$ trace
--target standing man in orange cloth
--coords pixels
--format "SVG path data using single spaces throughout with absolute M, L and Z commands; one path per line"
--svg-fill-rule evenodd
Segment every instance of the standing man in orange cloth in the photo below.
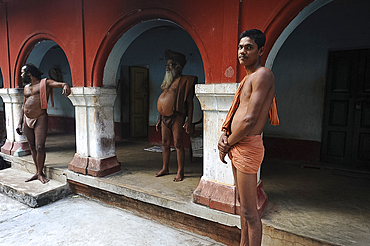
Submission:
M 173 136 L 176 151 L 178 167 L 177 173 L 173 180 L 174 182 L 182 181 L 184 177 L 184 172 L 185 152 L 183 144 L 183 135 L 184 131 L 191 136 L 193 132 L 193 126 L 192 122 L 193 112 L 193 100 L 195 89 L 195 85 L 199 79 L 196 76 L 182 75 L 182 71 L 186 63 L 186 59 L 185 55 L 175 51 L 167 50 L 165 53 L 165 57 L 167 62 L 166 67 L 166 73 L 161 86 L 162 92 L 157 101 L 157 107 L 159 114 L 159 118 L 156 127 L 156 132 L 161 128 L 162 138 L 162 148 L 163 164 L 162 169 L 154 175 L 158 177 L 169 174 L 169 166 L 170 152 L 171 136 Z
M 21 75 L 23 82 L 27 84 L 24 88 L 24 102 L 22 106 L 20 120 L 16 130 L 19 135 L 22 135 L 24 130 L 24 132 L 30 147 L 33 160 L 36 166 L 36 174 L 25 181 L 28 182 L 37 179 L 43 183 L 47 183 L 49 181 L 46 177 L 43 171 L 46 156 L 45 147 L 48 126 L 47 103 L 50 94 L 53 101 L 52 92 L 53 88 L 63 88 L 62 94 L 69 97 L 71 90 L 67 83 L 57 82 L 50 79 L 41 79 L 42 74 L 37 67 L 31 64 L 25 64 L 21 70 Z
M 238 57 L 239 63 L 245 67 L 246 75 L 240 84 L 237 90 L 233 101 L 222 128 L 223 133 L 220 138 L 218 144 L 221 162 L 226 163 L 224 159 L 227 153 L 232 161 L 233 172 L 235 181 L 237 196 L 240 203 L 241 231 L 241 238 L 240 245 L 245 245 L 254 246 L 261 245 L 262 235 L 262 223 L 257 210 L 257 173 L 264 156 L 264 149 L 262 137 L 262 132 L 268 116 L 272 125 L 279 125 L 275 95 L 274 75 L 268 68 L 261 66 L 261 58 L 264 52 L 265 36 L 260 30 L 252 29 L 243 32 L 240 36 L 238 48 Z

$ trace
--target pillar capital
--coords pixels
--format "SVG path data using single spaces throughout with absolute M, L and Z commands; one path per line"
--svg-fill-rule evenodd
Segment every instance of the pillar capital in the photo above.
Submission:
M 0 91 L 0 95 L 2 98 L 4 103 L 23 104 L 24 98 L 24 92 L 23 88 L 1 88 Z
M 116 89 L 114 88 L 89 87 L 72 87 L 71 89 L 72 93 L 69 97 L 72 102 L 74 106 L 100 107 L 113 107 L 115 102 L 115 99 L 117 95 Z
M 214 111 L 225 112 L 227 113 L 229 109 L 237 88 L 239 84 L 237 83 L 224 83 L 220 84 L 197 84 L 195 93 L 200 102 L 203 111 Z

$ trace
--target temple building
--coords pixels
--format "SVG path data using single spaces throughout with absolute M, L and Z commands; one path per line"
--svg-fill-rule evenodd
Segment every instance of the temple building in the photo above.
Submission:
M 203 175 L 193 193 L 194 202 L 232 214 L 236 214 L 235 188 L 231 167 L 222 163 L 216 150 L 221 127 L 239 82 L 245 75 L 244 68 L 238 63 L 237 56 L 238 36 L 242 31 L 254 28 L 262 30 L 266 34 L 267 40 L 262 60 L 264 65 L 274 72 L 280 125 L 276 127 L 266 124 L 263 134 L 267 157 L 283 160 L 295 161 L 314 166 L 323 163 L 357 171 L 370 171 L 370 20 L 369 16 L 370 2 L 363 0 L 242 0 L 192 1 L 170 0 L 62 0 L 0 0 L 0 94 L 5 112 L 6 140 L 0 152 L 12 156 L 23 156 L 30 153 L 26 138 L 15 132 L 23 100 L 23 86 L 20 73 L 23 64 L 32 63 L 42 71 L 44 76 L 68 83 L 72 89 L 72 94 L 67 98 L 60 94 L 61 89 L 54 89 L 54 107 L 49 107 L 49 130 L 75 134 L 76 152 L 68 166 L 69 170 L 80 175 L 103 177 L 120 171 L 125 162 L 118 159 L 115 150 L 115 141 L 127 138 L 138 138 L 155 143 L 161 142 L 161 135 L 154 130 L 158 115 L 156 104 L 165 70 L 164 51 L 170 49 L 185 54 L 187 62 L 182 74 L 198 76 L 194 101 L 194 121 L 202 121 L 195 127 L 202 137 Z M 258 176 L 259 209 L 263 211 L 267 202 L 262 186 L 263 174 Z M 191 139 L 187 138 L 185 146 L 190 147 Z

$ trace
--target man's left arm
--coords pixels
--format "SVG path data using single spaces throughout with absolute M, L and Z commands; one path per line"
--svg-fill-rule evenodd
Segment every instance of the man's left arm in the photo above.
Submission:
M 67 98 L 71 93 L 71 89 L 69 85 L 67 83 L 59 82 L 49 79 L 47 79 L 47 86 L 48 86 L 52 88 L 61 88 L 63 89 L 62 94 L 64 94 Z
M 187 134 L 189 134 L 191 137 L 193 134 L 193 122 L 192 124 L 193 118 L 193 111 L 194 105 L 193 100 L 195 92 L 195 85 L 197 82 L 197 77 L 195 77 L 193 81 L 191 83 L 191 88 L 188 94 L 186 99 L 187 109 L 187 119 L 183 126 Z
M 250 133 L 250 132 L 254 127 L 258 120 L 264 104 L 267 99 L 268 93 L 272 86 L 274 81 L 274 77 L 271 71 L 267 69 L 260 70 L 252 80 L 252 91 L 249 100 L 247 109 L 237 109 L 240 110 L 245 110 L 244 117 L 240 124 L 236 126 L 234 130 L 227 140 L 227 145 L 231 146 L 237 143 Z M 247 90 L 244 87 L 243 90 Z
M 183 127 L 188 135 L 189 133 L 191 137 L 193 133 L 193 125 L 192 121 L 193 115 L 193 98 L 189 96 L 186 102 L 187 104 L 187 119 Z

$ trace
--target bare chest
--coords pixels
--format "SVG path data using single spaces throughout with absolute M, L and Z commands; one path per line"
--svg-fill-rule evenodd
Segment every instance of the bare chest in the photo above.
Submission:
M 179 79 L 177 79 L 171 83 L 168 88 L 163 90 L 162 94 L 171 93 L 171 94 L 173 93 L 177 93 L 178 91 L 179 83 Z
M 173 114 L 173 110 L 174 106 L 177 96 L 179 83 L 178 80 L 171 83 L 171 84 L 168 88 L 163 90 L 157 102 L 157 108 L 160 114 L 162 115 L 169 116 Z
M 242 89 L 241 88 L 240 101 L 240 105 L 242 105 L 246 106 L 248 104 L 251 97 L 251 95 L 253 91 L 251 81 L 250 82 L 249 80 L 245 82 Z
M 35 95 L 39 95 L 40 93 L 40 84 L 35 84 L 37 85 L 29 85 L 24 88 L 24 96 L 27 98 Z
M 175 80 L 174 82 L 169 85 L 169 87 L 163 90 L 160 96 L 160 99 L 167 98 L 176 98 L 176 96 L 178 92 L 179 80 Z

